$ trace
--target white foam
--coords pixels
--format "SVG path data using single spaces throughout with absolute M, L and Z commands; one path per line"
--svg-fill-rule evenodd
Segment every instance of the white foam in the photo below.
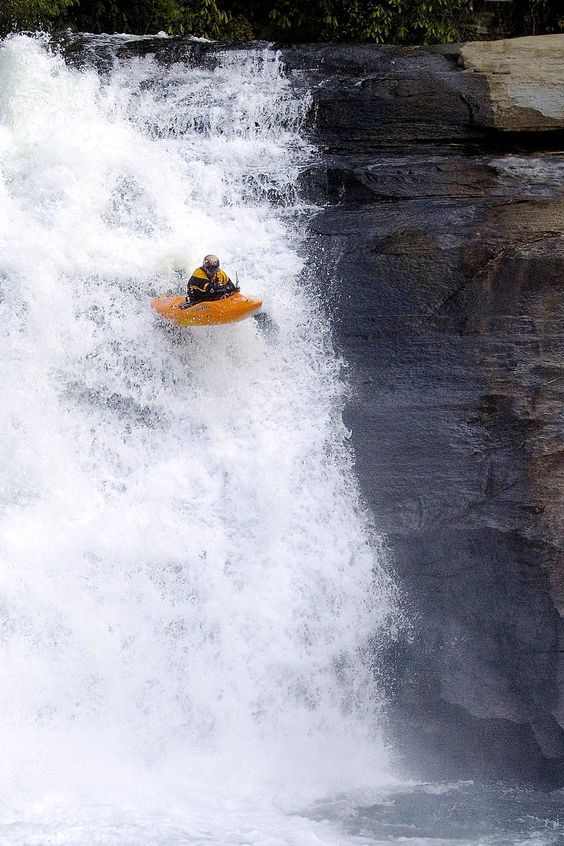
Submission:
M 281 814 L 326 794 L 366 785 L 386 776 L 386 758 L 378 727 L 378 695 L 370 673 L 368 640 L 384 623 L 391 607 L 389 581 L 379 565 L 359 498 L 341 416 L 344 388 L 323 315 L 301 284 L 303 241 L 295 179 L 312 152 L 300 133 L 308 102 L 294 95 L 274 52 L 227 53 L 215 69 L 159 66 L 151 57 L 128 62 L 102 80 L 93 69 L 70 69 L 40 39 L 13 37 L 0 49 L 0 259 L 2 336 L 0 362 L 4 392 L 1 450 L 0 613 L 3 684 L 0 693 L 1 793 L 6 804 L 4 842 L 63 843 L 331 843 L 333 835 Z M 278 329 L 276 339 L 263 335 L 254 322 L 197 331 L 165 326 L 150 312 L 149 298 L 177 287 L 175 268 L 193 269 L 207 252 L 218 252 L 228 273 L 237 269 L 245 292 L 262 297 Z M 232 826 L 254 818 L 255 833 L 233 834 Z M 282 833 L 269 840 L 275 814 Z M 91 839 L 103 819 L 107 835 Z

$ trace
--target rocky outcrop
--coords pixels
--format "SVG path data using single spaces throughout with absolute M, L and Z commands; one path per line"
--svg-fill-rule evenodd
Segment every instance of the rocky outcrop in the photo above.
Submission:
M 540 37 L 528 37 L 496 41 L 463 44 L 460 54 L 460 61 L 463 67 L 477 73 L 487 81 L 492 108 L 491 121 L 485 124 L 506 131 L 543 131 L 564 126 L 564 34 Z
M 563 137 L 544 130 L 564 124 L 553 107 L 551 57 L 562 40 L 541 38 L 456 48 L 414 49 L 326 46 L 299 48 L 284 53 L 288 66 L 314 81 L 315 138 L 324 151 L 323 160 L 302 179 L 313 200 L 329 204 L 310 225 L 310 244 L 321 272 L 338 348 L 348 362 L 354 392 L 346 412 L 357 458 L 357 472 L 401 586 L 410 629 L 388 646 L 384 676 L 391 704 L 390 724 L 407 771 L 424 777 L 517 779 L 539 784 L 564 784 L 564 694 L 562 658 L 564 467 L 562 405 L 564 394 L 562 273 L 564 265 L 564 157 L 557 151 Z M 531 108 L 532 84 L 519 94 L 524 65 L 512 60 L 524 51 L 540 59 L 528 70 L 538 93 L 533 122 Z M 493 56 L 503 50 L 504 84 L 495 82 L 483 55 Z

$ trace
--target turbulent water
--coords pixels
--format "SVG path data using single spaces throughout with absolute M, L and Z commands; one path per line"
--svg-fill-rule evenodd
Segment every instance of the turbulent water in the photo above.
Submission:
M 396 620 L 394 594 L 358 495 L 342 411 L 347 391 L 304 243 L 305 224 L 315 210 L 303 206 L 295 186 L 300 171 L 316 157 L 302 131 L 309 97 L 292 89 L 273 50 L 230 51 L 197 68 L 186 62 L 160 67 L 152 57 L 115 59 L 122 37 L 104 42 L 104 69 L 68 66 L 44 37 L 13 37 L 0 47 L 0 365 L 2 384 L 0 459 L 0 845 L 24 846 L 326 846 L 391 843 L 547 846 L 559 842 L 561 798 L 468 785 L 401 785 L 392 775 L 380 729 L 381 701 L 374 664 L 378 639 Z M 207 252 L 218 252 L 228 273 L 239 275 L 244 292 L 263 298 L 269 320 L 194 331 L 163 324 L 149 308 L 151 296 L 183 290 L 179 272 L 190 273 Z
M 390 613 L 390 593 L 358 498 L 342 415 L 344 388 L 316 291 L 304 289 L 303 209 L 294 186 L 300 170 L 313 154 L 300 132 L 309 101 L 293 92 L 273 51 L 231 52 L 207 69 L 159 65 L 150 57 L 119 63 L 101 76 L 94 67 L 70 68 L 42 38 L 14 37 L 0 49 L 0 257 L 2 336 L 0 607 L 2 680 L 0 714 L 2 843 L 129 844 L 218 843 L 293 844 L 342 842 L 333 825 L 295 815 L 315 800 L 385 779 L 386 758 L 378 727 L 378 697 L 371 668 L 372 640 Z M 163 324 L 149 309 L 150 297 L 183 289 L 176 271 L 190 272 L 207 252 L 218 252 L 228 273 L 237 271 L 244 291 L 263 298 L 270 318 L 266 329 L 253 321 L 214 329 L 187 330 Z

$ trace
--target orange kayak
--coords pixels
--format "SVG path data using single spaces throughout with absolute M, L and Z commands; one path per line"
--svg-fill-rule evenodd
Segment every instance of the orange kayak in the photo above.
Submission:
M 151 300 L 151 305 L 156 312 L 165 318 L 177 324 L 185 326 L 204 326 L 224 324 L 240 321 L 259 311 L 262 306 L 262 301 L 250 298 L 236 292 L 225 298 L 216 300 L 199 302 L 186 308 L 181 308 L 181 305 L 186 305 L 186 296 L 160 297 Z

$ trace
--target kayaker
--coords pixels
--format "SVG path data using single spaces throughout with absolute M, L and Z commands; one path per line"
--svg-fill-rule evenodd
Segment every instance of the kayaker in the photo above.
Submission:
M 239 290 L 238 286 L 234 284 L 220 267 L 220 261 L 216 255 L 209 254 L 204 257 L 202 265 L 195 269 L 187 284 L 187 303 L 192 304 L 205 300 L 209 301 L 220 298 Z

